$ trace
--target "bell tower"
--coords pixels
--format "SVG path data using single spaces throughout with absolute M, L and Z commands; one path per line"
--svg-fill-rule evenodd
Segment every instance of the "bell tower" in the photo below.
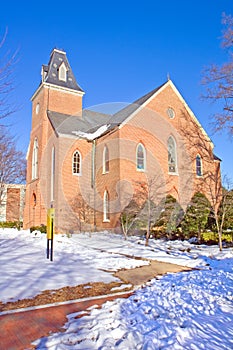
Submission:
M 43 201 L 43 197 L 41 194 L 41 187 L 43 184 L 41 181 L 41 160 L 48 143 L 50 136 L 54 132 L 48 117 L 50 111 L 57 112 L 61 115 L 78 116 L 82 117 L 82 99 L 84 92 L 77 83 L 74 75 L 67 58 L 66 53 L 62 50 L 54 48 L 51 53 L 48 65 L 42 65 L 41 74 L 41 81 L 37 89 L 31 98 L 32 104 L 32 122 L 30 140 L 27 156 L 27 170 L 26 191 L 24 215 L 24 227 L 29 228 L 33 226 L 38 226 L 42 224 L 46 224 L 46 215 L 47 209 Z

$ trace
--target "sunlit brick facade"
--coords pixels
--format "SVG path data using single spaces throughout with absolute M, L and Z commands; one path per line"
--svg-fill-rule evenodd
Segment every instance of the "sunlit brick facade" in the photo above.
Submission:
M 82 109 L 83 90 L 77 84 L 64 51 L 53 49 L 48 66 L 42 66 L 42 80 L 32 99 L 32 127 L 27 158 L 27 177 L 26 200 L 24 215 L 24 228 L 45 224 L 47 208 L 55 207 L 55 226 L 57 232 L 77 232 L 82 229 L 117 229 L 119 225 L 119 215 L 134 195 L 138 183 L 149 183 L 153 178 L 159 194 L 158 201 L 168 193 L 173 195 L 184 209 L 195 192 L 201 191 L 210 197 L 209 183 L 203 180 L 206 173 L 216 174 L 220 184 L 220 161 L 213 153 L 213 144 L 184 100 L 171 80 L 119 111 L 112 114 L 106 114 Z

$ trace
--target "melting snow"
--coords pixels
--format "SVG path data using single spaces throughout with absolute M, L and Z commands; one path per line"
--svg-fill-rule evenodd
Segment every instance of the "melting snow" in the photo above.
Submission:
M 100 127 L 94 132 L 92 133 L 88 133 L 80 131 L 73 131 L 72 133 L 81 138 L 84 138 L 90 141 L 94 140 L 95 139 L 100 136 L 107 131 L 110 125 L 108 124 L 109 125 L 104 125 Z

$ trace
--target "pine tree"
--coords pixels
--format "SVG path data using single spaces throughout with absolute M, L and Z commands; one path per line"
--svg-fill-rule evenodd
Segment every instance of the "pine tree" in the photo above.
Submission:
M 202 193 L 198 192 L 196 193 L 195 193 L 191 200 L 191 201 L 188 206 L 183 220 L 181 224 L 182 230 L 186 238 L 190 238 L 190 236 L 197 236 L 199 243 L 201 240 L 201 234 L 206 226 L 210 212 L 210 204 L 207 198 Z

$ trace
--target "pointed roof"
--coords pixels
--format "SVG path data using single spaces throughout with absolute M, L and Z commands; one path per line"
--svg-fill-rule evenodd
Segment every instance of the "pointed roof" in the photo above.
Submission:
M 114 114 L 110 120 L 111 123 L 115 125 L 119 125 L 122 123 L 135 112 L 147 101 L 158 91 L 166 84 L 162 84 L 162 85 L 154 89 L 148 93 L 136 100 L 132 103 L 127 106 L 116 113 Z
M 51 122 L 53 127 L 59 135 L 70 135 L 74 136 L 74 131 L 79 131 L 85 133 L 95 133 L 101 126 L 108 125 L 107 132 L 122 124 L 135 112 L 145 103 L 158 91 L 159 91 L 164 84 L 163 84 L 135 101 L 119 111 L 113 115 L 109 114 L 100 113 L 95 111 L 87 110 L 82 110 L 82 116 L 71 116 L 51 111 L 48 111 L 48 116 Z
M 42 65 L 42 83 L 46 83 L 78 91 L 83 92 L 81 88 L 77 83 L 67 58 L 66 53 L 64 50 L 59 50 L 55 48 L 51 51 L 50 58 L 48 65 Z M 67 72 L 66 81 L 59 79 L 59 69 L 63 64 Z
M 209 140 L 213 148 L 214 146 L 212 141 L 196 117 L 193 112 L 184 99 L 172 81 L 170 79 L 161 85 L 157 88 L 151 91 L 142 97 L 137 100 L 132 104 L 129 105 L 112 116 L 111 120 L 112 124 L 119 125 L 117 126 L 122 126 L 126 124 L 135 114 L 137 112 L 142 108 L 146 106 L 155 96 L 161 92 L 168 86 L 172 87 L 171 88 L 181 101 L 191 117 L 200 128 L 204 136 Z
M 99 128 L 104 125 L 108 125 L 107 131 L 112 130 L 117 127 L 121 127 L 127 123 L 139 110 L 143 108 L 158 94 L 164 89 L 168 86 L 170 86 L 186 108 L 190 115 L 200 128 L 203 134 L 210 142 L 213 148 L 214 146 L 211 140 L 202 126 L 177 89 L 170 79 L 168 81 L 136 100 L 131 104 L 130 104 L 113 115 L 109 115 L 88 110 L 84 110 L 82 114 L 82 119 L 79 115 L 73 119 L 70 118 L 71 116 L 64 115 L 50 111 L 48 114 L 50 120 L 54 128 L 57 130 L 58 122 L 60 131 L 57 133 L 69 135 L 73 134 L 73 131 L 90 132 L 95 132 Z

